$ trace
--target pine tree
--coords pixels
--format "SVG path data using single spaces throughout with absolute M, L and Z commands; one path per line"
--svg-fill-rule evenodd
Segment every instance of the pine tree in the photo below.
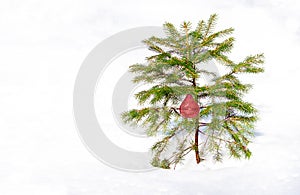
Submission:
M 168 169 L 172 167 L 175 169 L 176 165 L 183 162 L 185 156 L 193 150 L 197 163 L 211 156 L 215 161 L 221 161 L 224 155 L 229 155 L 236 158 L 250 158 L 251 152 L 247 146 L 253 137 L 254 124 L 258 120 L 257 116 L 258 112 L 252 104 L 243 100 L 243 97 L 253 85 L 242 83 L 239 77 L 245 73 L 260 73 L 264 71 L 262 67 L 264 56 L 260 54 L 247 56 L 243 61 L 237 63 L 231 60 L 228 55 L 233 48 L 234 38 L 230 36 L 235 29 L 231 28 L 214 32 L 217 16 L 214 14 L 209 17 L 208 21 L 201 20 L 193 31 L 191 22 L 183 22 L 179 29 L 175 28 L 173 24 L 167 22 L 163 26 L 166 34 L 166 38 L 151 37 L 143 41 L 151 51 L 156 54 L 146 58 L 147 62 L 143 64 L 135 64 L 130 66 L 130 70 L 135 76 L 133 82 L 137 83 L 150 84 L 151 88 L 136 93 L 135 97 L 140 105 L 145 106 L 141 109 L 132 109 L 121 114 L 124 122 L 133 125 L 140 125 L 146 127 L 148 136 L 157 136 L 162 138 L 152 146 L 153 158 L 151 162 L 152 166 Z M 181 115 L 178 107 L 188 93 L 200 105 L 200 112 L 195 118 L 186 118 Z M 205 63 L 211 60 L 215 60 L 227 70 L 225 74 L 218 76 L 214 73 L 201 68 L 201 64 Z M 213 81 L 209 84 L 200 83 L 199 78 L 209 74 Z

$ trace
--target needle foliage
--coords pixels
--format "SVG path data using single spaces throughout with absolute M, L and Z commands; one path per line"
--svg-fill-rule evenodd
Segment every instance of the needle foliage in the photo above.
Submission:
M 190 22 L 183 22 L 179 28 L 170 23 L 163 24 L 166 37 L 151 37 L 143 41 L 147 46 L 149 50 L 153 51 L 153 55 L 146 58 L 146 63 L 142 64 L 138 63 L 130 66 L 130 70 L 135 76 L 132 82 L 147 84 L 152 87 L 135 94 L 135 98 L 143 108 L 126 111 L 122 113 L 123 122 L 147 128 L 147 136 L 156 136 L 160 139 L 151 148 L 153 156 L 151 164 L 156 167 L 165 168 L 175 168 L 178 163 L 182 163 L 187 154 L 191 152 L 195 153 L 196 163 L 200 163 L 205 159 L 212 158 L 217 161 L 221 161 L 226 154 L 236 158 L 250 158 L 251 154 L 248 145 L 253 137 L 253 131 L 258 112 L 252 103 L 245 101 L 243 97 L 253 85 L 247 83 L 243 83 L 240 78 L 245 74 L 255 74 L 263 72 L 264 54 L 249 55 L 239 62 L 234 62 L 229 56 L 235 40 L 232 36 L 234 29 L 230 28 L 218 31 L 215 30 L 217 15 L 213 13 L 207 21 L 201 20 L 194 29 Z M 178 110 L 179 105 L 187 94 L 191 94 L 200 106 L 200 114 L 195 118 L 183 118 Z M 226 73 L 220 75 L 202 68 L 204 64 L 214 60 L 220 66 L 225 66 Z M 207 75 L 211 78 L 209 83 L 199 81 Z

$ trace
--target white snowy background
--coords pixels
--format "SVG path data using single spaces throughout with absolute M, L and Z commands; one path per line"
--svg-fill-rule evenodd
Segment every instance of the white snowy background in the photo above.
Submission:
M 300 71 L 299 65 L 300 41 L 300 2 L 296 0 L 245 0 L 215 1 L 189 0 L 185 1 L 173 0 L 162 1 L 156 0 L 147 1 L 129 0 L 53 0 L 49 1 L 33 0 L 0 0 L 0 195 L 21 194 L 31 195 L 121 194 L 275 194 L 300 194 L 300 132 L 299 95 Z M 256 131 L 260 133 L 251 145 L 253 156 L 250 161 L 226 161 L 222 164 L 205 164 L 194 167 L 194 161 L 187 161 L 187 166 L 175 171 L 156 171 L 144 173 L 131 173 L 115 170 L 102 164 L 89 153 L 82 143 L 77 133 L 73 117 L 72 100 L 74 82 L 82 61 L 93 48 L 104 39 L 120 31 L 139 26 L 160 25 L 166 21 L 179 25 L 184 19 L 195 23 L 200 19 L 204 19 L 214 12 L 219 14 L 219 28 L 231 26 L 235 28 L 236 45 L 233 51 L 234 58 L 240 59 L 246 55 L 264 52 L 266 57 L 266 71 L 263 75 L 247 78 L 256 85 L 248 97 L 261 111 L 260 119 Z M 107 86 L 103 91 L 108 90 L 114 86 Z

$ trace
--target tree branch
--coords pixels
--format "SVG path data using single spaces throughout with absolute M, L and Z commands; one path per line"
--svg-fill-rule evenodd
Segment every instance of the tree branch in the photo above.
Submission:
M 186 81 L 192 83 L 194 82 L 192 80 L 188 80 L 188 79 L 183 78 L 180 80 Z
M 209 135 L 200 130 L 198 130 L 200 133 L 208 137 L 212 137 L 212 138 L 216 139 L 229 143 L 234 143 L 234 142 L 220 138 L 212 135 Z
M 171 111 L 172 109 L 176 114 L 180 116 L 180 113 L 175 109 L 177 108 L 171 107 Z
M 208 126 L 210 123 L 199 122 L 201 123 L 198 123 L 202 126 Z
M 155 129 L 155 133 L 159 128 L 166 120 L 167 119 L 163 119 L 157 126 Z

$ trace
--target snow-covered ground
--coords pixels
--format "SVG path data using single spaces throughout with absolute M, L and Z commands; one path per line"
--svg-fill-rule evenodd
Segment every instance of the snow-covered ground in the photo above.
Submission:
M 53 194 L 57 195 L 96 194 L 300 194 L 300 124 L 298 83 L 300 82 L 299 54 L 300 50 L 300 3 L 296 0 L 249 0 L 208 3 L 208 1 L 176 1 L 100 0 L 57 0 L 49 1 L 27 0 L 19 1 L 1 0 L 0 5 L 0 190 L 0 195 L 23 194 Z M 261 76 L 246 78 L 256 85 L 247 98 L 254 102 L 261 111 L 260 121 L 257 125 L 257 137 L 251 145 L 253 156 L 249 161 L 241 161 L 225 160 L 223 164 L 204 163 L 196 166 L 193 158 L 186 160 L 186 165 L 175 171 L 165 170 L 140 173 L 132 173 L 119 171 L 106 166 L 93 157 L 86 149 L 78 136 L 73 118 L 72 101 L 74 82 L 82 61 L 93 48 L 105 38 L 122 30 L 138 26 L 159 25 L 166 21 L 178 24 L 184 20 L 189 20 L 194 23 L 214 12 L 220 14 L 219 28 L 231 26 L 235 27 L 236 46 L 233 52 L 235 58 L 239 59 L 249 53 L 265 52 L 266 58 L 266 72 Z

